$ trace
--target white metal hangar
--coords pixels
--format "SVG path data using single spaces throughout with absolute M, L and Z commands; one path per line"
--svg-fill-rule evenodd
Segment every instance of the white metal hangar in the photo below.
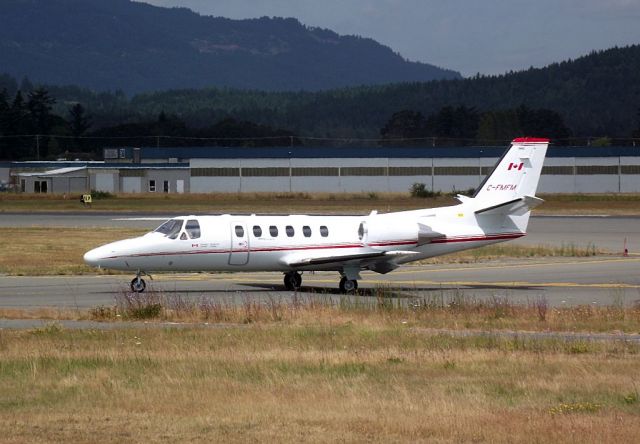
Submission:
M 67 193 L 91 190 L 134 193 L 145 192 L 155 193 L 264 192 L 407 192 L 413 183 L 424 183 L 428 190 L 447 192 L 462 191 L 477 187 L 507 147 L 374 147 L 361 148 L 319 147 L 178 147 L 105 149 L 105 162 L 12 162 L 10 172 L 14 185 L 19 191 Z M 640 192 L 640 147 L 552 147 L 548 153 L 539 190 L 543 193 L 599 193 Z
M 188 163 L 190 167 L 190 190 L 195 193 L 220 192 L 407 192 L 413 183 L 424 183 L 429 190 L 447 192 L 475 188 L 492 169 L 507 147 L 384 147 L 374 146 L 362 148 L 320 147 L 238 147 L 142 148 L 140 155 L 141 162 L 175 161 Z M 559 147 L 551 146 L 548 153 L 539 190 L 543 193 L 565 193 L 640 192 L 640 147 Z

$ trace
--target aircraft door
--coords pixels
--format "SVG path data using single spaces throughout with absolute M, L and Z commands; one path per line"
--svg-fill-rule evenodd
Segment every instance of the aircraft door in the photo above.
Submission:
M 229 265 L 244 265 L 248 263 L 249 259 L 249 234 L 247 228 L 247 224 L 243 221 L 231 221 L 230 227 L 231 243 L 231 250 L 229 258 Z

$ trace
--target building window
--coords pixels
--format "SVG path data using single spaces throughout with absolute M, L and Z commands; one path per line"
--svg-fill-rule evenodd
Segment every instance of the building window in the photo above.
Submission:
M 278 235 L 278 230 L 277 226 L 270 226 L 269 229 L 270 235 L 273 237 L 277 237 Z
M 149 180 L 149 192 L 155 192 L 156 190 L 156 181 L 154 180 Z
M 47 193 L 47 181 L 35 181 L 34 184 L 34 192 L 37 193 Z
M 295 233 L 294 228 L 291 226 L 286 226 L 286 233 L 288 237 L 293 237 Z
M 326 226 L 320 226 L 320 233 L 322 237 L 328 237 L 329 233 L 328 227 Z
M 310 227 L 308 226 L 303 226 L 302 230 L 305 237 L 311 237 L 312 232 Z
M 254 226 L 253 227 L 253 233 L 255 237 L 261 237 L 262 235 L 262 230 L 260 226 L 256 225 Z
M 244 237 L 244 229 L 242 226 L 238 225 L 236 225 L 235 228 L 235 232 L 236 236 L 240 238 Z
M 26 191 L 26 181 L 25 179 L 21 179 L 20 184 L 20 188 L 23 193 Z
M 163 192 L 165 193 L 169 193 L 170 189 L 169 188 L 169 181 L 167 180 L 166 179 L 163 183 Z

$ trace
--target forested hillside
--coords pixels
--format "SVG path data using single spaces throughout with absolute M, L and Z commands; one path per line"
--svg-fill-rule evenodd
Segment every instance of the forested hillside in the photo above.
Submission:
M 496 76 L 481 76 L 470 79 L 416 83 L 403 83 L 369 87 L 347 88 L 321 92 L 267 92 L 254 90 L 218 89 L 183 89 L 136 95 L 129 99 L 123 92 L 98 93 L 76 87 L 46 86 L 58 103 L 53 109 L 62 114 L 70 104 L 81 102 L 92 115 L 95 128 L 157 117 L 162 112 L 177 116 L 191 126 L 204 127 L 228 117 L 288 129 L 302 135 L 324 137 L 378 137 L 380 130 L 394 113 L 404 110 L 416 111 L 428 116 L 446 106 L 465 106 L 481 112 L 514 109 L 520 106 L 552 110 L 560 115 L 574 136 L 630 137 L 638 127 L 638 110 L 640 106 L 640 45 L 591 53 L 583 57 L 542 68 Z M 0 89 L 6 87 L 10 97 L 18 88 L 25 89 L 34 87 L 27 81 L 22 86 L 9 76 L 0 76 Z M 485 132 L 484 138 L 491 138 L 492 134 Z
M 315 90 L 403 81 L 425 81 L 444 78 L 460 78 L 459 73 L 422 63 L 408 61 L 388 48 L 371 39 L 339 35 L 331 30 L 307 27 L 292 18 L 267 18 L 237 20 L 199 15 L 185 8 L 162 8 L 127 0 L 3 0 L 0 4 L 0 69 L 19 78 L 26 75 L 36 82 L 51 84 L 72 84 L 99 90 L 121 90 L 130 93 L 178 88 L 226 87 L 268 90 Z

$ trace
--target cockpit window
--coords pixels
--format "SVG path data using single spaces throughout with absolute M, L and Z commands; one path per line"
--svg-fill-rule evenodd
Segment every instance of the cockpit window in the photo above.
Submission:
M 163 224 L 154 231 L 163 234 L 172 239 L 176 239 L 180 232 L 184 221 L 180 219 L 171 219 Z
M 199 222 L 196 220 L 188 220 L 185 229 L 191 239 L 195 239 L 200 238 L 201 234 Z

